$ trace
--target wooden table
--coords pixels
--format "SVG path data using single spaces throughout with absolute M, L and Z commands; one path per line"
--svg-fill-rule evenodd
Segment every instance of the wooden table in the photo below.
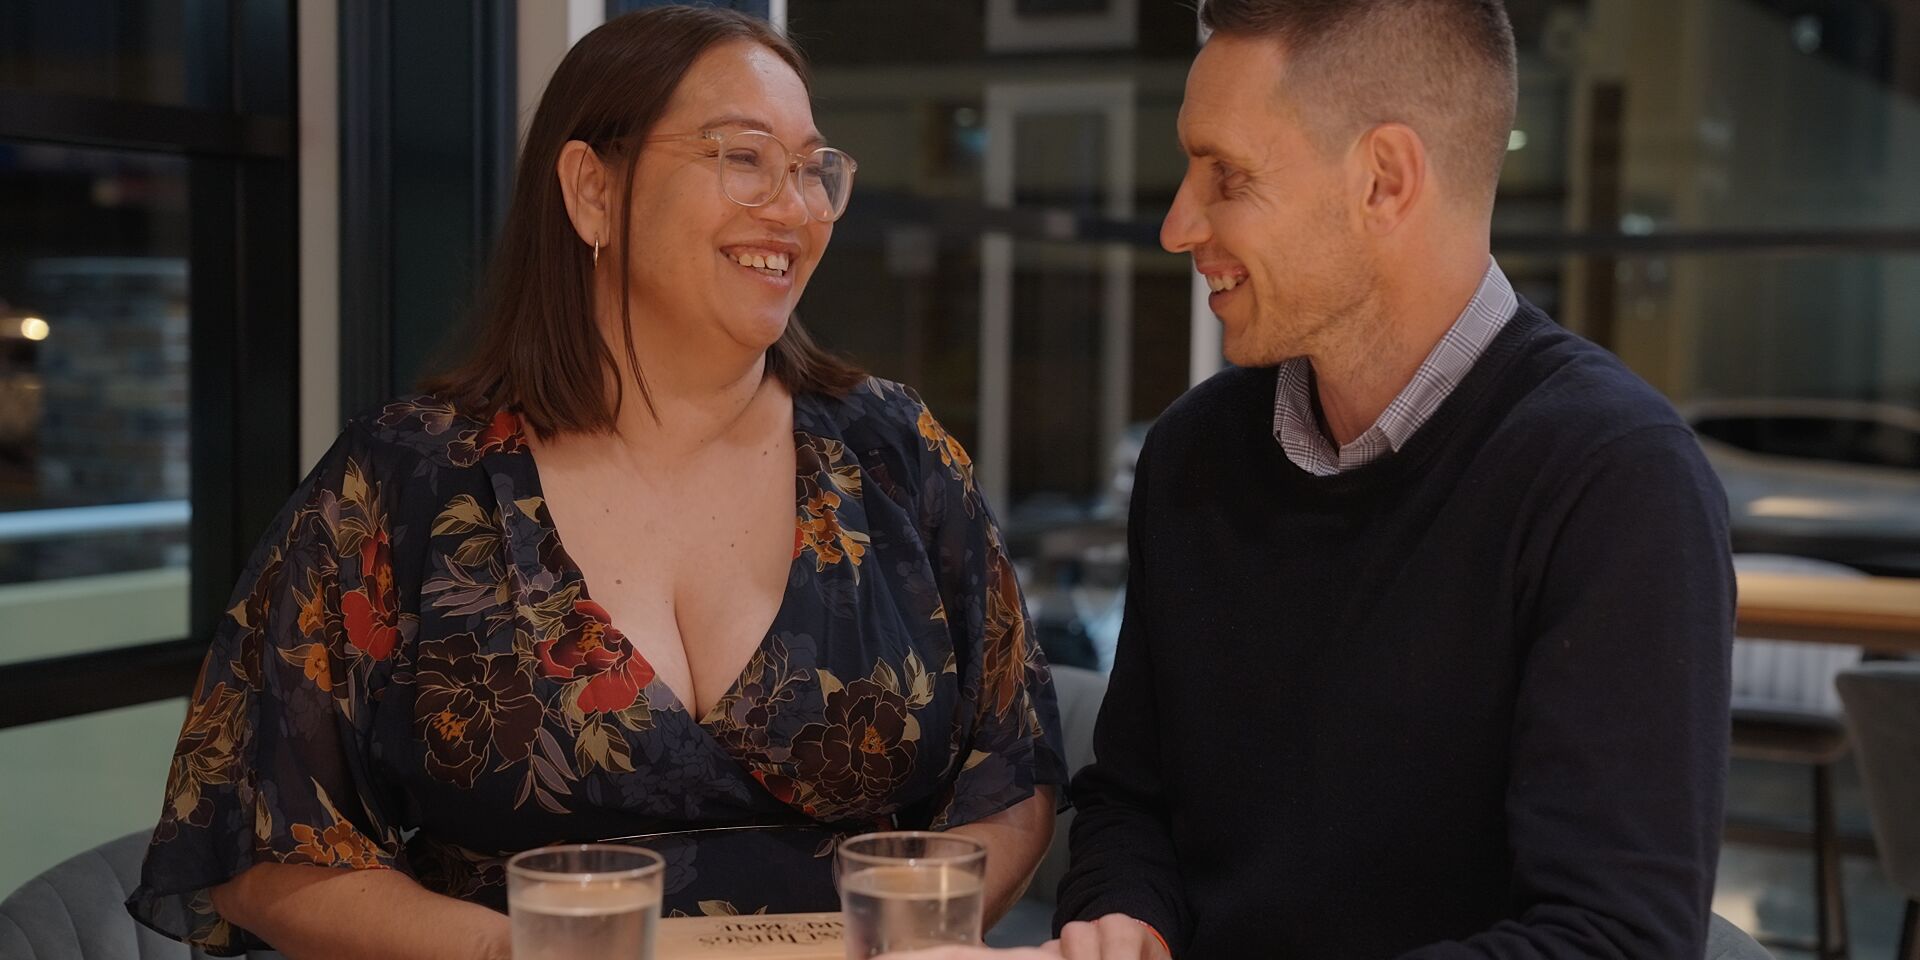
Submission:
M 1920 654 L 1920 579 L 1877 577 L 1854 579 L 1837 579 L 1778 574 L 1741 574 L 1738 579 L 1739 598 L 1737 632 L 1738 636 L 1858 646 L 1873 652 Z

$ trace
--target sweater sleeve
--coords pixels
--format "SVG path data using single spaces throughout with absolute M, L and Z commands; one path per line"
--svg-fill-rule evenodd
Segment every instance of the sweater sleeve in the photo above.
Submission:
M 1729 664 L 1735 593 L 1724 492 L 1686 429 L 1663 425 L 1630 432 L 1591 455 L 1558 512 L 1557 528 L 1522 565 L 1535 578 L 1519 616 L 1528 637 L 1516 707 L 1507 805 L 1514 880 L 1511 919 L 1457 942 L 1433 944 L 1404 954 L 1402 960 L 1517 960 L 1591 958 L 1699 957 L 1704 951 L 1722 822 L 1729 729 Z
M 1152 514 L 1147 474 L 1152 442 L 1142 452 L 1136 472 L 1128 534 L 1129 571 L 1123 623 L 1107 691 L 1094 730 L 1094 761 L 1075 777 L 1072 788 L 1076 813 L 1070 833 L 1070 867 L 1060 883 L 1054 924 L 1056 935 L 1066 923 L 1122 913 L 1149 924 L 1178 956 L 1189 934 L 1191 916 L 1184 896 L 1170 829 L 1162 778 L 1152 646 L 1154 642 L 1143 533 L 1144 519 Z

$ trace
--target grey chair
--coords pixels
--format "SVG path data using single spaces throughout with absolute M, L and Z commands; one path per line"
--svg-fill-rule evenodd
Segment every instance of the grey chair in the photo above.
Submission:
M 1057 888 L 1068 866 L 1068 838 L 1074 811 L 1067 810 L 1057 818 L 1054 835 L 1026 895 L 986 937 L 987 944 L 1004 947 L 1034 945 L 1049 939 Z M 1105 676 L 1093 670 L 1056 665 L 1051 669 L 1060 711 L 1068 774 L 1076 773 L 1093 759 L 1093 728 L 1107 685 Z
M 1710 920 L 1708 947 L 1704 960 L 1772 960 L 1772 955 L 1749 935 L 1725 919 L 1716 914 Z
M 1843 672 L 1837 681 L 1852 733 L 1881 865 L 1893 885 L 1907 897 L 1897 960 L 1920 960 L 1920 662 L 1875 662 Z
M 1844 960 L 1848 955 L 1846 910 L 1834 795 L 1835 768 L 1848 756 L 1849 744 L 1834 679 L 1839 672 L 1861 661 L 1860 648 L 1740 637 L 1732 650 L 1732 756 L 1737 759 L 1797 765 L 1809 770 L 1813 816 L 1809 840 L 1814 856 L 1816 938 L 1811 942 L 1774 938 L 1776 945 L 1813 951 L 1819 960 Z M 1814 577 L 1855 578 L 1865 575 L 1853 568 L 1814 559 L 1764 554 L 1735 555 L 1735 568 L 1744 573 L 1780 573 Z M 1771 825 L 1730 822 L 1730 834 L 1737 838 L 1748 827 L 1768 829 Z
M 123 903 L 137 883 L 149 835 L 144 832 L 116 839 L 64 861 L 25 883 L 0 903 L 0 960 L 202 960 L 209 955 L 164 937 L 133 920 Z M 280 953 L 252 952 L 247 955 L 255 960 L 281 960 Z

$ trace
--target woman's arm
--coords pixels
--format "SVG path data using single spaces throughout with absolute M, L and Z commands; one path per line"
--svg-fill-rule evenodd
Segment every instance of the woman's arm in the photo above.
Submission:
M 429 892 L 403 873 L 386 869 L 353 870 L 267 862 L 255 865 L 210 892 L 215 907 L 226 920 L 251 932 L 292 960 L 402 960 L 508 960 L 510 949 L 508 918 L 491 909 Z
M 983 929 L 991 929 L 1024 894 L 1052 838 L 1055 821 L 1055 789 L 1049 786 L 1039 786 L 1033 796 L 1001 812 L 971 823 L 952 828 L 949 832 L 979 840 L 988 847 Z

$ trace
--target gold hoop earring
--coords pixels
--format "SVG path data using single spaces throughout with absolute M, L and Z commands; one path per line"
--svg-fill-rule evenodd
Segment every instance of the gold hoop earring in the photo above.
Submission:
M 593 252 L 593 262 L 597 267 L 598 258 L 600 250 L 600 240 L 596 239 L 594 243 Z

